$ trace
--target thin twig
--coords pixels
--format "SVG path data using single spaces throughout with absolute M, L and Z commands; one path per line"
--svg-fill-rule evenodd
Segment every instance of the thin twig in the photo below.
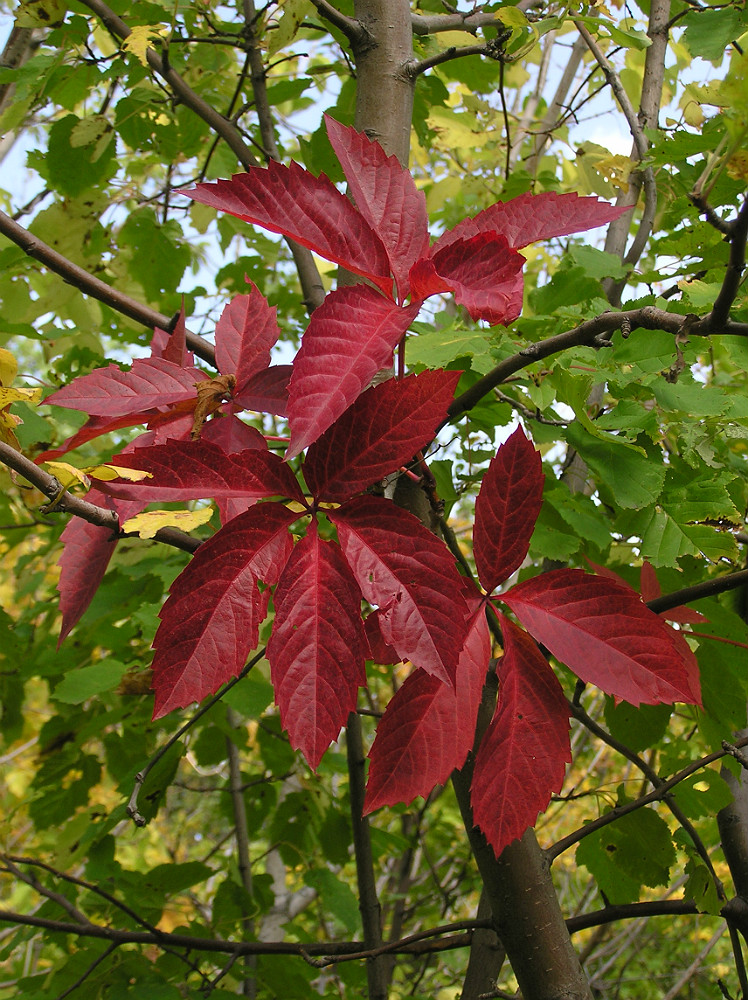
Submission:
M 244 666 L 238 675 L 227 683 L 179 728 L 148 762 L 144 768 L 135 777 L 135 784 L 127 806 L 127 811 L 137 826 L 144 826 L 147 822 L 137 808 L 138 796 L 148 774 L 167 752 L 181 737 L 186 732 L 230 690 L 245 677 L 250 671 L 265 655 L 265 646 Z

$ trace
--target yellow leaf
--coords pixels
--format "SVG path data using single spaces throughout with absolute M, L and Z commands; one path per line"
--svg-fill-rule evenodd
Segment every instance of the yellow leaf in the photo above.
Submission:
M 153 41 L 159 37 L 160 31 L 148 25 L 140 25 L 133 28 L 122 44 L 123 50 L 131 53 L 140 61 L 142 65 L 147 66 L 147 51 Z
M 90 477 L 104 481 L 109 481 L 120 478 L 133 482 L 137 482 L 147 478 L 152 478 L 152 474 L 147 472 L 120 467 L 110 464 L 103 464 L 97 466 L 86 468 L 85 471 Z
M 48 461 L 43 463 L 50 473 L 57 478 L 63 488 L 68 489 L 77 483 L 81 484 L 88 490 L 89 484 L 87 477 L 83 471 L 67 463 L 52 461 Z
M 22 0 L 15 13 L 17 27 L 44 28 L 59 27 L 63 22 L 67 6 L 62 0 Z
M 15 402 L 21 401 L 34 404 L 40 402 L 41 398 L 41 389 L 19 388 L 12 388 L 0 387 L 0 409 L 4 408 Z
M 17 450 L 20 450 L 20 445 L 15 434 L 15 429 L 21 422 L 20 418 L 6 411 L 0 410 L 0 441 L 4 442 Z
M 135 533 L 144 538 L 153 538 L 160 529 L 166 527 L 176 527 L 188 532 L 208 522 L 212 516 L 213 510 L 211 506 L 193 511 L 177 511 L 161 510 L 146 512 L 129 519 L 122 524 L 122 531 L 129 533 Z
M 14 355 L 6 349 L 0 347 L 0 386 L 6 387 L 11 385 L 17 373 L 17 362 Z

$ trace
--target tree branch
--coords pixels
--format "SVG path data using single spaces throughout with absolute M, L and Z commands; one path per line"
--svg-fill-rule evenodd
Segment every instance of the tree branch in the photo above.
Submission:
M 235 955 L 284 955 L 302 957 L 319 956 L 325 959 L 324 966 L 331 957 L 355 954 L 360 958 L 371 957 L 361 941 L 335 942 L 282 942 L 236 941 L 165 932 L 156 934 L 145 931 L 131 931 L 95 924 L 82 925 L 0 909 L 0 922 L 41 928 L 56 933 L 108 940 L 117 944 L 132 944 L 153 945 L 202 952 Z M 445 925 L 399 941 L 389 942 L 381 946 L 378 954 L 389 952 L 415 955 L 466 947 L 470 945 L 470 933 L 456 935 L 452 929 L 456 926 L 482 927 L 487 925 L 487 921 L 463 921 L 453 925 Z M 432 939 L 446 935 L 443 941 Z
M 466 56 L 477 55 L 486 56 L 489 52 L 488 46 L 480 44 L 475 44 L 462 47 L 452 46 L 441 52 L 417 62 L 411 63 L 407 68 L 408 76 L 413 79 L 435 66 Z
M 585 321 L 576 328 L 527 346 L 516 354 L 504 360 L 453 401 L 448 410 L 449 416 L 442 426 L 471 409 L 486 395 L 511 376 L 535 362 L 574 346 L 588 346 L 603 347 L 610 346 L 609 341 L 601 336 L 623 327 L 660 330 L 674 334 L 684 333 L 695 336 L 708 336 L 715 334 L 748 337 L 748 323 L 739 323 L 728 320 L 719 328 L 712 328 L 710 314 L 692 322 L 688 317 L 662 310 L 652 306 L 646 306 L 638 309 L 606 312 L 595 318 Z
M 4 442 L 0 442 L 0 460 L 4 465 L 18 473 L 42 493 L 49 498 L 50 502 L 47 512 L 56 511 L 73 514 L 92 524 L 111 529 L 114 536 L 121 538 L 138 536 L 121 530 L 117 513 L 109 509 L 100 507 L 70 493 L 64 489 L 58 480 Z M 173 527 L 160 528 L 153 538 L 159 541 L 192 554 L 199 546 L 201 541 Z
M 359 905 L 364 936 L 364 948 L 370 952 L 367 961 L 368 995 L 370 1000 L 386 1000 L 388 991 L 387 984 L 387 965 L 380 959 L 382 944 L 381 909 L 376 887 L 368 817 L 363 815 L 365 791 L 365 759 L 360 716 L 352 711 L 348 719 L 346 743 L 349 778 L 350 807 L 358 885 Z
M 632 801 L 616 807 L 558 841 L 545 851 L 551 861 L 588 835 L 606 826 L 620 818 L 653 802 L 665 799 L 674 787 L 693 774 L 728 755 L 728 749 L 709 754 L 692 763 L 665 781 L 657 776 L 657 786 L 650 792 Z M 586 727 L 591 720 L 578 706 L 572 706 L 572 712 Z M 629 751 L 624 755 L 639 768 L 644 762 Z M 622 753 L 621 745 L 609 738 L 604 741 Z M 748 746 L 748 736 L 734 743 L 734 747 Z M 593 723 L 594 728 L 590 730 L 600 737 L 600 728 Z M 652 780 L 653 774 L 646 774 Z
M 647 606 L 656 613 L 660 614 L 682 604 L 688 604 L 699 599 L 713 596 L 748 585 L 748 569 L 706 580 L 702 582 L 662 596 L 647 602 Z
M 133 820 L 136 826 L 144 826 L 147 822 L 138 809 L 138 798 L 143 785 L 149 773 L 175 743 L 207 712 L 231 690 L 234 686 L 240 682 L 265 655 L 266 647 L 262 647 L 245 665 L 237 676 L 229 681 L 188 719 L 158 750 L 150 759 L 142 770 L 136 774 L 134 786 L 127 807 L 127 813 Z
M 160 328 L 170 332 L 179 318 L 179 313 L 169 317 L 124 294 L 71 261 L 39 239 L 0 210 L 0 232 L 18 246 L 30 257 L 60 276 L 68 284 L 150 329 Z M 215 366 L 215 349 L 203 338 L 188 331 L 186 335 L 188 347 L 205 361 Z
M 731 227 L 730 238 L 731 247 L 729 260 L 722 286 L 709 316 L 711 323 L 716 327 L 723 325 L 728 319 L 730 310 L 738 292 L 746 262 L 746 242 L 748 235 L 748 196 L 744 201 Z
M 413 34 L 423 36 L 449 31 L 461 30 L 475 35 L 478 29 L 485 26 L 500 26 L 501 22 L 497 22 L 496 14 L 479 11 L 475 13 L 458 13 L 439 15 L 431 15 L 411 14 L 411 22 Z
M 313 5 L 321 17 L 340 31 L 352 44 L 360 41 L 364 29 L 360 22 L 341 13 L 327 0 L 312 0 Z
M 258 161 L 246 143 L 237 127 L 191 89 L 182 76 L 175 70 L 150 46 L 145 53 L 148 64 L 169 86 L 182 103 L 200 117 L 218 135 L 224 140 L 245 169 L 258 165 Z M 297 245 L 291 246 L 292 241 L 287 241 L 296 259 L 303 258 L 303 265 L 299 270 L 299 276 L 306 303 L 310 311 L 322 302 L 324 295 L 320 278 L 310 252 Z M 83 5 L 96 14 L 109 31 L 120 40 L 126 39 L 131 33 L 130 27 L 101 0 L 82 0 Z

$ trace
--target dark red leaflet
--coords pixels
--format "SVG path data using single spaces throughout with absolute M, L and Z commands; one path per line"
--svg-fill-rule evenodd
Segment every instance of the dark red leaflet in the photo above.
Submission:
M 507 845 L 519 837 L 536 821 L 538 814 L 547 808 L 551 795 L 561 790 L 567 763 L 571 760 L 569 736 L 569 710 L 562 688 L 545 658 L 531 637 L 500 615 L 505 651 L 498 665 L 499 691 L 495 714 L 477 752 L 471 790 L 473 817 L 498 856 Z
M 304 465 L 304 475 L 310 489 L 317 500 L 341 502 L 353 496 L 410 461 L 416 453 L 433 439 L 436 429 L 445 417 L 461 372 L 437 370 L 386 381 L 365 391 L 309 449 Z
M 276 701 L 280 709 L 282 725 L 288 732 L 292 747 L 301 750 L 311 767 L 316 769 L 325 751 L 338 736 L 350 713 L 356 706 L 358 687 L 366 684 L 365 665 L 367 644 L 360 615 L 361 593 L 337 544 L 321 540 L 314 520 L 306 536 L 298 542 L 280 579 L 275 595 L 275 621 L 267 652 Z

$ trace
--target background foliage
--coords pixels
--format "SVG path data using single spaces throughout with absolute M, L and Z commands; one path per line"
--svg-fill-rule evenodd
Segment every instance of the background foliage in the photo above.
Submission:
M 721 747 L 747 725 L 745 597 L 735 574 L 745 563 L 748 313 L 741 277 L 745 260 L 748 99 L 745 6 L 663 3 L 617 6 L 386 4 L 292 0 L 270 5 L 29 0 L 6 12 L 9 36 L 0 73 L 1 134 L 0 344 L 16 357 L 20 376 L 0 354 L 1 384 L 51 391 L 105 363 L 147 356 L 153 326 L 167 328 L 183 303 L 190 331 L 210 338 L 223 305 L 251 279 L 277 308 L 283 337 L 277 360 L 289 362 L 315 304 L 336 279 L 329 265 L 296 256 L 282 240 L 182 197 L 180 190 L 274 158 L 343 180 L 322 124 L 322 113 L 373 131 L 389 151 L 409 159 L 436 233 L 493 203 L 530 191 L 573 191 L 637 203 L 636 211 L 602 235 L 566 238 L 528 248 L 524 314 L 506 329 L 473 322 L 461 308 L 432 299 L 407 342 L 408 366 L 462 369 L 459 394 L 479 383 L 472 406 L 451 421 L 430 461 L 443 500 L 449 539 L 470 565 L 473 501 L 488 462 L 520 417 L 545 457 L 544 502 L 522 578 L 554 566 L 606 566 L 653 599 L 652 566 L 664 594 L 694 586 L 705 621 L 683 621 L 701 668 L 704 708 L 617 705 L 561 670 L 572 711 L 574 760 L 561 795 L 538 821 L 537 836 L 553 862 L 556 892 L 595 996 L 712 998 L 746 991 L 737 928 L 745 928 L 747 854 L 726 839 L 725 829 L 744 830 L 745 814 L 727 810 L 740 766 Z M 197 718 L 149 772 L 137 803 L 149 824 L 137 830 L 126 814 L 136 775 L 191 714 L 151 721 L 150 648 L 165 593 L 189 555 L 161 543 L 126 537 L 82 621 L 58 648 L 58 537 L 69 517 L 9 468 L 1 473 L 0 698 L 2 849 L 1 997 L 59 998 L 85 990 L 90 997 L 373 996 L 370 958 L 324 964 L 318 957 L 371 950 L 358 907 L 379 899 L 386 953 L 377 963 L 388 996 L 471 997 L 517 987 L 479 903 L 482 887 L 453 789 L 374 815 L 370 828 L 374 886 L 361 882 L 356 794 L 343 739 L 312 774 L 282 734 L 265 661 Z M 1 407 L 2 425 L 29 459 L 58 446 L 83 423 L 70 411 L 21 400 Z M 414 82 L 412 111 L 387 104 L 392 23 L 405 24 L 413 52 L 399 75 Z M 379 713 L 406 672 L 373 665 L 360 713 L 367 748 Z M 71 460 L 89 467 L 119 450 L 129 431 L 83 445 Z M 267 435 L 284 435 L 282 420 L 252 418 Z M 584 827 L 615 807 L 623 814 L 614 823 Z M 727 579 L 722 595 L 703 585 Z M 368 29 L 372 55 L 355 29 Z

